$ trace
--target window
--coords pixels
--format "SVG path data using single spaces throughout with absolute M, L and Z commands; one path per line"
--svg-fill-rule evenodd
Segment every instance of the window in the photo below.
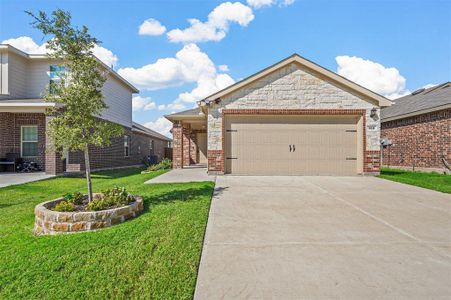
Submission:
M 124 156 L 127 157 L 130 155 L 130 137 L 126 135 L 124 137 Z
M 149 155 L 154 155 L 154 140 L 150 140 L 149 149 Z
M 22 126 L 21 129 L 21 156 L 24 157 L 29 157 L 38 156 L 38 135 L 37 126 Z
M 54 88 L 60 84 L 66 70 L 64 66 L 54 65 L 50 65 L 50 71 L 49 75 L 50 79 L 50 93 L 54 92 Z

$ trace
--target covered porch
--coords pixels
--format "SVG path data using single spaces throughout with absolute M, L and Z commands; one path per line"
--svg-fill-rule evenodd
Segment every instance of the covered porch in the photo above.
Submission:
M 193 109 L 174 114 L 168 115 L 165 117 L 173 123 L 172 133 L 173 135 L 173 168 L 178 169 L 196 165 L 208 165 L 208 160 L 207 149 L 208 149 L 207 126 L 207 120 L 206 115 L 202 112 L 200 108 Z
M 33 163 L 33 167 L 29 171 L 42 171 L 50 175 L 56 175 L 64 172 L 65 164 L 60 155 L 54 151 L 50 151 L 47 146 L 50 142 L 46 133 L 47 124 L 51 118 L 45 114 L 47 109 L 56 104 L 43 102 L 43 99 L 17 99 L 13 100 L 4 100 L 0 101 L 0 172 L 16 172 L 19 165 L 26 162 Z

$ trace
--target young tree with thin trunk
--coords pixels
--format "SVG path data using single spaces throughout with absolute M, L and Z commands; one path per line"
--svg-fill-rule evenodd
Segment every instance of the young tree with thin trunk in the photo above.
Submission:
M 48 111 L 52 117 L 48 124 L 47 132 L 52 140 L 52 150 L 62 153 L 72 151 L 82 151 L 84 155 L 89 202 L 92 201 L 92 190 L 89 151 L 90 146 L 102 147 L 111 144 L 111 139 L 123 135 L 123 127 L 100 119 L 101 113 L 106 107 L 101 90 L 106 80 L 107 69 L 101 65 L 97 58 L 93 56 L 92 49 L 101 42 L 90 35 L 86 26 L 79 28 L 71 24 L 71 16 L 69 12 L 58 9 L 49 15 L 41 11 L 37 15 L 27 12 L 33 19 L 32 25 L 50 38 L 47 43 L 48 56 L 57 63 L 55 80 L 51 81 L 44 97 L 46 101 L 58 104 L 57 107 Z

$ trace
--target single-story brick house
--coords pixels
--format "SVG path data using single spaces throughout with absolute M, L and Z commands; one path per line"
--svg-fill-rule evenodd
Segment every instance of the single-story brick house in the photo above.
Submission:
M 207 163 L 209 173 L 245 175 L 340 175 L 373 174 L 379 173 L 380 153 L 380 107 L 391 106 L 391 101 L 340 76 L 296 54 L 295 54 L 198 102 L 198 108 L 165 116 L 173 123 L 173 168 L 180 168 L 194 164 Z
M 382 119 L 382 128 L 381 137 L 388 141 L 391 141 L 392 145 L 384 148 L 383 155 L 383 164 L 396 167 L 424 170 L 444 171 L 447 172 L 451 171 L 447 168 L 451 163 L 451 82 L 446 82 L 427 89 L 423 88 L 416 91 L 409 95 L 396 99 L 391 107 L 384 108 L 381 113 Z
M 31 161 L 37 163 L 38 167 L 49 174 L 60 174 L 66 171 L 84 171 L 84 159 L 82 153 L 70 152 L 63 161 L 61 154 L 46 150 L 51 142 L 46 134 L 46 124 L 52 117 L 46 114 L 47 109 L 57 104 L 43 101 L 43 94 L 50 81 L 58 80 L 58 65 L 46 55 L 28 54 L 10 45 L 2 44 L 0 48 L 0 157 L 2 169 L 13 170 L 7 163 L 11 160 Z M 99 148 L 94 147 L 90 149 L 91 166 L 92 170 L 140 165 L 148 155 L 157 155 L 157 160 L 164 158 L 165 149 L 171 143 L 171 139 L 132 121 L 132 94 L 139 93 L 137 89 L 118 74 L 112 69 L 102 63 L 103 68 L 107 71 L 107 79 L 102 90 L 108 109 L 104 110 L 100 117 L 104 120 L 118 124 L 124 128 L 124 135 L 113 140 L 111 146 Z

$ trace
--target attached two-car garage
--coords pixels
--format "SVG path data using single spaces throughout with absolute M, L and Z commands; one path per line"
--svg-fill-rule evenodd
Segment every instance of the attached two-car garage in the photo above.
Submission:
M 225 120 L 224 144 L 225 148 L 225 165 L 226 173 L 237 175 L 355 175 L 361 172 L 362 146 L 361 116 L 354 115 L 248 115 L 236 114 L 238 115 L 226 115 Z

